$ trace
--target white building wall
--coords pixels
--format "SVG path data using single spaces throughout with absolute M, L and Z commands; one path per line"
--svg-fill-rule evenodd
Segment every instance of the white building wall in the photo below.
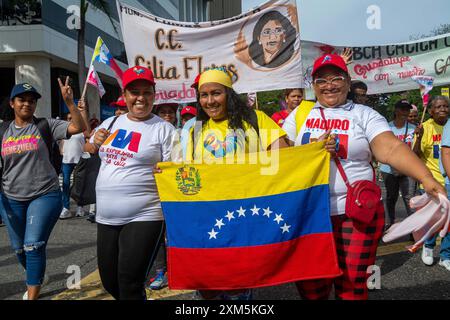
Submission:
M 38 117 L 51 117 L 51 86 L 49 85 L 51 77 L 50 72 L 50 58 L 33 55 L 31 56 L 18 56 L 15 60 L 15 72 L 16 84 L 27 82 L 34 86 L 38 92 L 43 96 L 38 101 L 38 102 L 35 114 Z

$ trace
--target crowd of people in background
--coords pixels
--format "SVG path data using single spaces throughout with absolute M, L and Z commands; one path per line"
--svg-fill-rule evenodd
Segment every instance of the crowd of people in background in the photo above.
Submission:
M 116 299 L 146 299 L 145 288 L 158 290 L 167 286 L 165 225 L 154 176 L 158 173 L 157 162 L 171 160 L 172 137 L 175 132 L 181 136 L 181 159 L 192 160 L 202 157 L 225 157 L 230 152 L 251 153 L 248 145 L 213 146 L 210 141 L 194 144 L 194 122 L 201 121 L 201 133 L 211 129 L 225 136 L 228 128 L 250 130 L 259 142 L 259 150 L 282 148 L 326 140 L 325 149 L 332 154 L 330 181 L 331 197 L 331 218 L 340 268 L 345 272 L 341 277 L 297 282 L 298 293 L 305 299 L 327 299 L 334 284 L 336 297 L 343 299 L 367 299 L 366 268 L 374 263 L 377 249 L 383 231 L 399 220 L 396 213 L 396 200 L 401 196 L 407 215 L 414 213 L 408 202 L 415 195 L 426 192 L 434 196 L 440 193 L 450 196 L 450 183 L 447 173 L 450 168 L 450 144 L 449 99 L 443 96 L 433 96 L 428 105 L 430 119 L 419 124 L 419 111 L 415 105 L 404 99 L 395 102 L 393 118 L 388 121 L 368 104 L 367 85 L 360 81 L 351 81 L 347 66 L 349 62 L 339 55 L 329 54 L 327 59 L 317 58 L 312 72 L 313 88 L 317 102 L 307 102 L 303 88 L 289 88 L 282 93 L 287 108 L 271 115 L 248 107 L 234 90 L 232 81 L 227 71 L 219 68 L 207 70 L 199 75 L 192 86 L 197 90 L 197 104 L 187 105 L 165 103 L 154 105 L 155 81 L 152 71 L 143 67 L 132 67 L 123 74 L 123 95 L 110 105 L 116 108 L 114 116 L 102 122 L 95 118 L 89 120 L 84 100 L 73 103 L 73 89 L 59 79 L 61 94 L 70 111 L 64 120 L 51 119 L 39 120 L 33 117 L 40 94 L 27 83 L 14 86 L 10 98 L 12 117 L 4 120 L 0 132 L 2 139 L 2 190 L 0 207 L 2 222 L 7 226 L 12 248 L 26 272 L 27 290 L 23 299 L 37 299 L 44 281 L 46 261 L 45 251 L 50 234 L 58 219 L 84 217 L 97 224 L 97 259 L 102 285 Z M 375 209 L 373 218 L 363 229 L 357 221 L 348 217 L 345 206 L 348 183 L 362 179 L 377 182 L 374 166 L 380 174 L 387 194 Z M 98 153 L 101 162 L 96 185 L 96 201 L 87 209 L 75 202 L 76 210 L 71 210 L 71 176 L 80 158 Z M 111 150 L 104 147 L 105 142 L 113 140 L 118 146 L 124 138 L 124 130 L 140 141 L 133 157 L 124 156 L 122 165 L 111 165 Z M 198 297 L 204 299 L 251 300 L 252 290 L 246 289 L 231 291 L 198 291 Z M 352 122 L 351 130 L 333 127 L 312 130 L 306 124 L 307 119 L 345 119 Z M 59 181 L 54 156 L 45 139 L 42 127 L 44 122 L 50 129 L 50 142 L 58 143 L 61 160 L 62 186 Z M 448 233 L 441 241 L 439 265 L 450 271 L 450 237 Z M 425 243 L 421 253 L 423 263 L 430 266 L 434 264 L 435 237 Z M 264 128 L 278 133 L 264 138 L 258 134 Z M 155 262 L 158 252 L 163 255 L 162 263 Z M 150 275 L 149 270 L 156 263 L 156 274 Z M 26 137 L 44 137 L 32 141 Z M 357 258 L 348 252 L 359 252 Z M 123 200 L 133 198 L 132 202 Z

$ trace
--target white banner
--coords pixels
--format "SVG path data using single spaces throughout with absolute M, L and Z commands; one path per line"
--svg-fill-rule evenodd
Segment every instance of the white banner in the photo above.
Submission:
M 196 76 L 207 68 L 225 66 L 233 75 L 234 89 L 240 93 L 290 88 L 303 87 L 300 54 L 300 34 L 295 0 L 274 0 L 266 3 L 252 11 L 226 20 L 197 23 L 188 23 L 163 19 L 118 2 L 119 13 L 123 37 L 129 65 L 141 65 L 151 68 L 155 76 L 157 93 L 156 102 L 189 102 L 197 100 L 195 90 L 190 87 Z
M 368 94 L 387 93 L 414 89 L 418 89 L 419 85 L 411 78 L 415 76 L 430 76 L 434 78 L 434 87 L 450 83 L 450 35 L 443 36 L 424 39 L 418 42 L 412 42 L 384 46 L 364 47 L 353 47 L 353 63 L 348 66 L 352 79 L 362 81 L 368 85 Z M 302 41 L 302 56 L 304 82 L 306 87 L 311 87 L 311 73 L 314 60 L 325 53 L 341 53 L 344 47 L 335 47 L 307 41 Z

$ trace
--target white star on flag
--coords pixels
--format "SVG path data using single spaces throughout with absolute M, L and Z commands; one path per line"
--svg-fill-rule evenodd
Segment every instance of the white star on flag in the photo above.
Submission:
M 254 207 L 250 210 L 253 212 L 252 215 L 259 215 L 259 212 L 260 208 L 257 208 L 255 204 Z
M 282 219 L 282 214 L 278 215 L 279 214 L 275 214 L 276 216 L 277 217 L 273 220 L 276 221 L 278 224 L 282 221 L 284 221 L 283 217 Z
M 213 239 L 211 238 L 217 239 L 216 236 L 219 232 L 215 232 L 214 228 L 211 230 L 212 231 L 207 233 L 211 236 L 210 237 L 209 239 Z
M 245 213 L 246 209 L 244 209 L 243 210 L 242 205 L 239 210 L 236 210 L 239 214 L 238 218 L 239 217 L 244 216 L 245 218 Z
M 270 207 L 266 208 L 268 209 L 263 209 L 264 213 L 263 215 L 268 217 L 269 218 L 270 218 L 270 214 L 274 212 L 270 210 Z
M 223 219 L 218 220 L 217 218 L 216 220 L 216 222 L 215 227 L 216 225 L 219 229 L 220 230 L 222 226 L 226 225 L 223 223 Z
M 289 228 L 292 226 L 288 226 L 285 222 L 284 226 L 280 227 L 283 231 L 282 232 L 282 233 L 289 232 Z
M 229 221 L 230 221 L 230 220 L 235 218 L 233 212 L 235 211 L 227 211 L 227 215 L 224 217 L 227 217 Z

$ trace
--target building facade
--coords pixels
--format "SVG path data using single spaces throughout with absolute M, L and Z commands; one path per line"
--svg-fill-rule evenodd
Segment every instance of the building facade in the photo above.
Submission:
M 57 78 L 71 77 L 76 98 L 80 96 L 80 89 L 78 85 L 77 36 L 79 9 L 80 0 L 0 0 L 0 98 L 1 108 L 8 108 L 10 91 L 14 83 L 28 82 L 35 86 L 42 95 L 36 111 L 37 116 L 51 117 L 60 116 L 67 111 L 59 93 Z M 231 16 L 241 13 L 240 0 L 225 1 L 218 0 L 122 0 L 122 2 L 167 19 L 182 21 L 207 21 L 225 14 L 216 11 L 223 7 L 223 3 L 234 2 L 233 10 L 227 10 L 226 15 Z M 85 50 L 85 59 L 87 68 L 98 36 L 102 37 L 119 65 L 124 71 L 127 67 L 125 50 L 122 39 L 115 0 L 108 0 L 109 16 L 102 11 L 90 5 L 86 15 Z M 107 92 L 100 102 L 98 95 L 88 94 L 91 115 L 102 119 L 101 112 L 112 101 L 116 100 L 121 93 L 112 72 L 107 67 L 97 63 L 96 68 Z

